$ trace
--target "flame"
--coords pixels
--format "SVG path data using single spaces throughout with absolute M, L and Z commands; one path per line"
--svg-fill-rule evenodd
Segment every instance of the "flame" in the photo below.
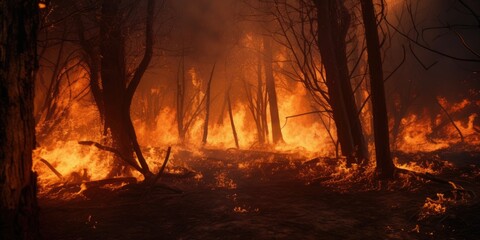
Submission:
M 278 93 L 279 111 L 281 122 L 283 121 L 282 135 L 284 136 L 285 144 L 277 146 L 275 149 L 285 151 L 296 150 L 311 158 L 316 155 L 327 156 L 335 156 L 335 149 L 329 136 L 318 115 L 304 116 L 287 120 L 286 117 L 307 112 L 313 112 L 307 99 L 308 92 L 305 89 L 303 85 L 299 83 L 295 83 L 289 90 L 280 87 L 277 92 Z
M 108 174 L 112 165 L 112 159 L 97 150 L 93 148 L 81 146 L 75 141 L 67 141 L 63 142 L 59 141 L 55 145 L 48 147 L 41 147 L 36 149 L 34 153 L 34 162 L 33 169 L 40 173 L 38 177 L 38 184 L 41 186 L 51 186 L 57 183 L 63 183 L 63 181 L 71 183 L 81 183 L 82 181 L 99 180 L 105 178 Z M 41 158 L 46 159 L 59 173 L 63 175 L 64 179 L 60 179 L 43 163 L 38 160 Z M 40 188 L 39 194 L 41 195 L 48 192 L 49 188 Z
M 454 144 L 461 143 L 462 139 L 459 132 L 460 131 L 464 140 L 464 144 L 477 147 L 480 142 L 480 134 L 475 129 L 475 121 L 478 116 L 477 113 L 469 114 L 467 119 L 448 119 L 445 112 L 440 112 L 433 119 L 430 112 L 426 108 L 422 114 L 412 114 L 405 117 L 400 121 L 403 128 L 396 143 L 398 150 L 405 152 L 429 152 L 446 148 Z M 458 102 L 449 103 L 445 98 L 439 96 L 438 102 L 451 117 L 454 113 L 459 113 L 474 103 L 477 108 L 479 105 L 468 100 L 464 99 Z
M 322 180 L 325 185 L 334 186 L 342 190 L 351 189 L 354 182 L 371 178 L 375 169 L 373 158 L 362 172 L 358 166 L 347 167 L 345 158 L 336 159 L 335 126 L 328 116 L 319 114 L 300 115 L 315 111 L 318 106 L 301 83 L 291 81 L 278 72 L 287 67 L 287 54 L 280 48 L 274 56 L 274 74 L 281 128 L 284 143 L 273 145 L 270 133 L 267 145 L 260 150 L 295 154 L 305 162 L 288 159 L 289 163 L 269 169 L 271 175 L 283 171 L 298 171 L 298 178 L 309 183 Z M 85 70 L 77 70 L 69 75 L 77 81 L 61 84 L 61 94 L 56 103 L 59 107 L 67 109 L 54 130 L 48 133 L 43 133 L 42 127 L 49 124 L 43 117 L 37 127 L 40 145 L 35 152 L 34 170 L 39 173 L 40 196 L 48 195 L 53 188 L 61 184 L 74 184 L 78 185 L 68 198 L 82 196 L 88 188 L 84 182 L 104 179 L 108 176 L 113 164 L 113 154 L 77 144 L 78 140 L 90 140 L 107 144 L 112 140 L 107 136 L 103 136 L 100 117 L 92 96 L 87 93 L 83 98 L 71 99 L 70 96 L 82 93 L 89 85 Z M 186 160 L 178 157 L 180 149 L 191 152 L 193 158 L 204 158 L 203 149 L 228 149 L 236 147 L 228 114 L 220 114 L 212 109 L 208 129 L 208 139 L 206 144 L 201 144 L 206 114 L 202 111 L 192 119 L 187 132 L 185 142 L 180 141 L 178 134 L 175 104 L 164 103 L 160 110 L 147 119 L 132 108 L 132 117 L 138 139 L 151 171 L 157 173 L 162 163 L 165 146 L 175 146 L 166 170 L 172 173 L 178 171 L 173 167 L 180 165 L 187 167 L 191 159 Z M 408 153 L 433 151 L 446 148 L 461 141 L 458 131 L 462 133 L 466 145 L 480 146 L 480 136 L 475 125 L 478 115 L 474 113 L 460 119 L 454 117 L 451 124 L 443 112 L 426 109 L 413 113 L 409 113 L 401 119 L 401 125 L 395 149 Z M 239 148 L 243 150 L 258 147 L 257 130 L 247 102 L 241 95 L 245 95 L 244 90 L 238 87 L 239 79 L 233 79 L 231 97 L 233 120 L 238 137 Z M 263 48 L 261 39 L 252 33 L 247 33 L 241 41 L 249 52 L 238 54 L 242 57 L 248 56 L 241 68 L 246 82 L 256 87 L 258 60 L 257 51 L 250 50 Z M 191 108 L 200 107 L 205 94 L 205 81 L 198 67 L 188 66 L 185 77 L 189 85 L 185 94 L 192 98 L 188 103 Z M 248 176 L 253 175 L 256 169 L 278 160 L 272 154 L 263 158 L 231 163 Z M 470 101 L 466 99 L 451 103 L 444 97 L 437 97 L 438 104 L 452 116 L 472 106 L 479 107 L 480 101 Z M 417 162 L 401 163 L 395 158 L 395 166 L 418 172 L 436 174 L 441 172 L 432 162 L 424 164 Z M 437 200 L 427 199 L 424 206 L 425 214 L 445 212 L 447 199 L 439 195 Z M 237 189 L 237 182 L 224 172 L 215 172 L 215 188 Z M 220 87 L 212 85 L 212 108 L 218 108 L 225 96 L 227 87 L 219 83 Z M 368 113 L 371 107 L 368 103 L 362 110 L 361 118 L 367 140 L 372 134 L 371 117 Z M 356 97 L 365 100 L 370 94 L 362 84 Z M 146 92 L 154 96 L 161 95 L 165 86 L 152 88 Z M 134 101 L 135 106 L 149 108 L 136 94 Z M 63 176 L 59 178 L 41 159 L 45 160 Z M 303 160 L 321 156 L 313 165 Z M 244 207 L 238 206 L 234 212 L 251 211 Z M 200 172 L 194 176 L 197 181 L 202 180 L 204 175 Z M 270 116 L 267 110 L 268 129 L 271 133 Z M 369 150 L 373 154 L 373 142 L 369 139 Z M 143 178 L 137 171 L 132 174 L 139 180 Z M 120 187 L 111 185 L 106 187 L 113 189 Z M 405 187 L 409 180 L 405 178 Z M 396 102 L 397 108 L 401 102 Z
M 229 178 L 225 172 L 221 172 L 223 173 L 220 173 L 215 176 L 216 182 L 216 187 L 221 188 L 231 189 L 235 189 L 237 188 L 237 184 L 231 179 Z
M 425 202 L 419 215 L 419 220 L 421 220 L 431 216 L 443 214 L 445 213 L 447 209 L 447 205 L 446 204 L 452 199 L 445 198 L 444 195 L 445 194 L 437 193 L 437 199 L 435 200 L 431 198 L 427 197 L 426 201 Z

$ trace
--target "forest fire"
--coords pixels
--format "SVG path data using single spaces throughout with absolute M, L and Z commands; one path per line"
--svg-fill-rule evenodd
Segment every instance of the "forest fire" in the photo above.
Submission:
M 472 42 L 478 42 L 480 6 L 472 0 L 412 1 L 404 0 L 173 0 L 31 1 L 13 0 L 2 5 L 1 74 L 0 171 L 2 206 L 1 239 L 287 239 L 477 239 L 480 235 L 480 202 L 476 194 L 480 189 L 480 125 L 479 48 Z M 450 24 L 439 26 L 438 19 Z

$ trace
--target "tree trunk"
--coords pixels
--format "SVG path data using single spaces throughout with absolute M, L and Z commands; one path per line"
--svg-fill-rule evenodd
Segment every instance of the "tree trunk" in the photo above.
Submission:
M 238 136 L 237 134 L 235 125 L 233 116 L 231 103 L 229 95 L 229 90 L 226 97 L 227 98 L 228 108 L 229 117 L 231 126 L 234 139 L 235 143 L 237 149 L 239 149 L 239 145 Z
M 284 142 L 280 126 L 277 97 L 274 78 L 273 73 L 273 55 L 272 51 L 271 40 L 269 36 L 263 36 L 264 52 L 264 60 L 266 83 L 266 89 L 268 96 L 271 121 L 272 133 L 273 143 L 279 143 Z
M 339 39 L 335 31 L 338 24 L 337 23 L 336 15 L 337 7 L 336 0 L 317 0 L 315 2 L 318 13 L 318 43 L 321 55 L 323 65 L 325 66 L 326 76 L 326 82 L 328 89 L 329 103 L 332 109 L 333 119 L 335 123 L 337 131 L 337 136 L 341 149 L 343 155 L 346 156 L 348 164 L 356 161 L 354 155 L 355 144 L 352 135 L 352 128 L 348 116 L 344 94 L 350 94 L 342 92 L 341 81 L 341 72 L 339 68 L 337 59 L 339 55 L 335 51 L 338 47 L 336 43 Z
M 262 57 L 259 52 L 257 62 L 257 80 L 256 103 L 256 114 L 256 122 L 258 138 L 259 143 L 262 147 L 266 142 L 266 139 L 268 135 L 268 127 L 266 118 L 266 103 L 263 96 L 264 93 L 262 71 Z
M 126 159 L 133 159 L 133 149 L 127 131 L 128 127 L 125 123 L 124 115 L 123 111 L 126 98 L 125 94 L 126 78 L 125 51 L 124 49 L 125 43 L 124 37 L 120 25 L 121 19 L 119 11 L 119 1 L 111 0 L 105 0 L 102 5 L 102 19 L 100 28 L 101 40 L 100 51 L 101 57 L 101 73 L 103 92 L 103 99 L 105 115 L 105 129 L 109 130 L 113 141 L 112 146 L 120 152 Z M 110 173 L 111 177 L 123 174 L 128 174 L 127 166 L 120 157 L 115 159 L 115 166 Z
M 214 72 L 216 64 L 215 62 L 214 64 L 207 84 L 206 97 L 206 112 L 203 133 L 202 143 L 204 146 L 207 142 L 208 132 L 208 128 L 210 113 L 210 106 L 211 88 L 211 84 L 213 77 Z
M 379 40 L 374 6 L 372 0 L 361 0 L 362 14 L 365 30 L 365 34 L 367 45 L 368 60 L 371 86 L 371 97 L 373 113 L 374 134 L 375 140 L 376 166 L 376 170 L 380 178 L 393 178 L 395 167 L 392 160 L 390 150 L 388 121 L 383 74 Z
M 354 156 L 353 161 L 346 162 L 348 166 L 353 163 L 366 163 L 368 158 L 368 148 L 364 137 L 362 125 L 359 116 L 357 105 L 355 101 L 353 89 L 352 88 L 348 66 L 346 39 L 347 34 L 351 19 L 349 14 L 343 3 L 337 2 L 335 8 L 338 9 L 336 17 L 333 19 L 338 19 L 341 21 L 335 21 L 338 27 L 333 28 L 335 41 L 334 41 L 337 45 L 334 49 L 337 56 L 337 67 L 339 71 L 340 79 L 340 86 L 342 90 L 348 117 L 351 129 L 351 134 L 354 145 Z
M 36 47 L 38 23 L 38 1 L 16 0 L 1 0 L 0 5 L 0 23 L 2 31 L 0 38 L 0 138 L 0 209 L 0 239 L 40 239 L 38 224 L 38 207 L 36 197 L 36 176 L 32 170 L 32 151 L 35 146 L 35 122 L 33 114 L 34 86 L 34 78 L 37 67 L 36 54 Z
M 185 128 L 183 123 L 184 121 L 184 112 L 185 90 L 185 65 L 184 67 L 185 58 L 184 53 L 182 53 L 182 57 L 177 74 L 177 78 L 176 99 L 176 108 L 177 128 L 180 142 L 183 143 L 185 139 Z
M 130 114 L 130 109 L 132 100 L 137 87 L 152 58 L 153 38 L 153 26 L 154 0 L 148 0 L 145 37 L 146 41 L 144 56 L 135 71 L 129 82 L 126 69 L 125 41 L 122 29 L 122 13 L 119 9 L 120 5 L 120 1 L 114 0 L 104 0 L 102 6 L 102 16 L 100 29 L 101 41 L 100 47 L 101 59 L 101 72 L 103 92 L 105 117 L 105 127 L 109 129 L 113 140 L 113 147 L 119 151 L 122 156 L 133 161 L 133 152 L 135 152 L 142 173 L 146 179 L 152 176 L 148 166 L 140 148 Z M 128 174 L 129 170 L 125 171 L 128 165 L 124 162 L 117 159 L 117 168 L 113 170 L 111 175 Z

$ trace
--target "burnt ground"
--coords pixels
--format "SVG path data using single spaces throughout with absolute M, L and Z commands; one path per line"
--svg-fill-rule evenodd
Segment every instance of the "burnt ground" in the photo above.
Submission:
M 176 193 L 159 186 L 151 188 L 141 184 L 131 184 L 112 190 L 101 186 L 86 189 L 78 198 L 67 200 L 40 198 L 41 229 L 44 239 L 259 239 L 480 239 L 480 200 L 470 192 L 461 200 L 448 185 L 405 176 L 399 178 L 395 184 L 373 182 L 359 176 L 352 176 L 345 181 L 331 174 L 336 171 L 332 159 L 317 159 L 309 162 L 301 161 L 295 155 L 254 152 L 209 151 L 203 154 L 210 157 L 196 157 L 187 153 L 177 155 L 185 161 L 190 169 L 202 175 L 182 179 L 170 177 L 161 178 L 161 182 L 183 190 L 183 193 Z M 443 169 L 437 177 L 453 180 L 476 193 L 480 193 L 479 181 L 480 175 L 478 166 L 480 159 L 478 153 L 453 153 L 446 151 L 426 154 L 397 154 L 400 161 L 417 161 L 419 165 L 430 163 L 430 167 Z M 452 200 L 445 202 L 446 212 L 420 219 L 421 211 L 427 197 L 436 199 L 436 193 L 443 193 Z M 449 158 L 454 165 L 445 166 L 444 157 Z M 326 166 L 331 166 L 331 171 L 325 170 Z M 181 165 L 182 161 L 176 160 L 176 164 Z

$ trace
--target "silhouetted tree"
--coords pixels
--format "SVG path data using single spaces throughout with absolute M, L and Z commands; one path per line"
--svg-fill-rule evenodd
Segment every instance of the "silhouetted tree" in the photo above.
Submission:
M 143 57 L 130 78 L 128 74 L 126 64 L 127 60 L 125 52 L 126 45 L 124 31 L 122 27 L 123 19 L 123 13 L 120 8 L 122 2 L 115 0 L 104 0 L 102 4 L 100 26 L 100 41 L 101 71 L 100 69 L 101 78 L 103 105 L 105 120 L 105 127 L 110 130 L 114 146 L 126 159 L 130 159 L 129 164 L 134 167 L 147 177 L 151 174 L 148 166 L 140 148 L 130 114 L 130 108 L 134 94 L 149 64 L 153 54 L 153 18 L 155 6 L 155 0 L 149 0 L 146 7 L 145 48 Z M 133 150 L 137 157 L 138 163 L 132 158 Z M 114 174 L 120 173 L 119 168 Z
M 32 170 L 32 151 L 35 147 L 35 122 L 33 114 L 34 86 L 34 79 L 37 68 L 37 30 L 39 21 L 38 16 L 38 2 L 25 0 L 1 0 L 0 5 L 0 25 L 2 30 L 0 37 L 0 192 L 0 239 L 39 239 L 38 210 L 36 195 L 36 175 Z
M 362 14 L 365 30 L 365 36 L 367 44 L 368 59 L 370 78 L 372 107 L 376 160 L 376 170 L 381 178 L 393 178 L 395 167 L 391 157 L 389 139 L 389 130 L 384 85 L 383 69 L 380 46 L 378 35 L 376 16 L 374 6 L 372 0 L 360 0 L 362 9 Z
M 351 23 L 351 14 L 342 1 L 332 0 L 316 0 L 312 1 L 301 1 L 297 3 L 281 1 L 276 1 L 276 17 L 281 29 L 285 44 L 292 54 L 295 64 L 293 77 L 301 80 L 309 90 L 316 101 L 328 112 L 335 122 L 337 137 L 343 154 L 347 159 L 347 164 L 358 163 L 364 163 L 368 156 L 368 151 L 362 128 L 351 82 L 351 73 L 354 69 L 349 69 L 349 61 L 347 51 L 347 34 Z M 318 50 L 321 62 L 315 55 Z
M 268 101 L 270 113 L 272 133 L 272 137 L 273 143 L 277 143 L 284 142 L 280 126 L 279 114 L 277 98 L 275 83 L 273 72 L 273 56 L 272 41 L 269 36 L 263 36 L 263 46 L 265 77 L 267 96 L 268 94 Z

